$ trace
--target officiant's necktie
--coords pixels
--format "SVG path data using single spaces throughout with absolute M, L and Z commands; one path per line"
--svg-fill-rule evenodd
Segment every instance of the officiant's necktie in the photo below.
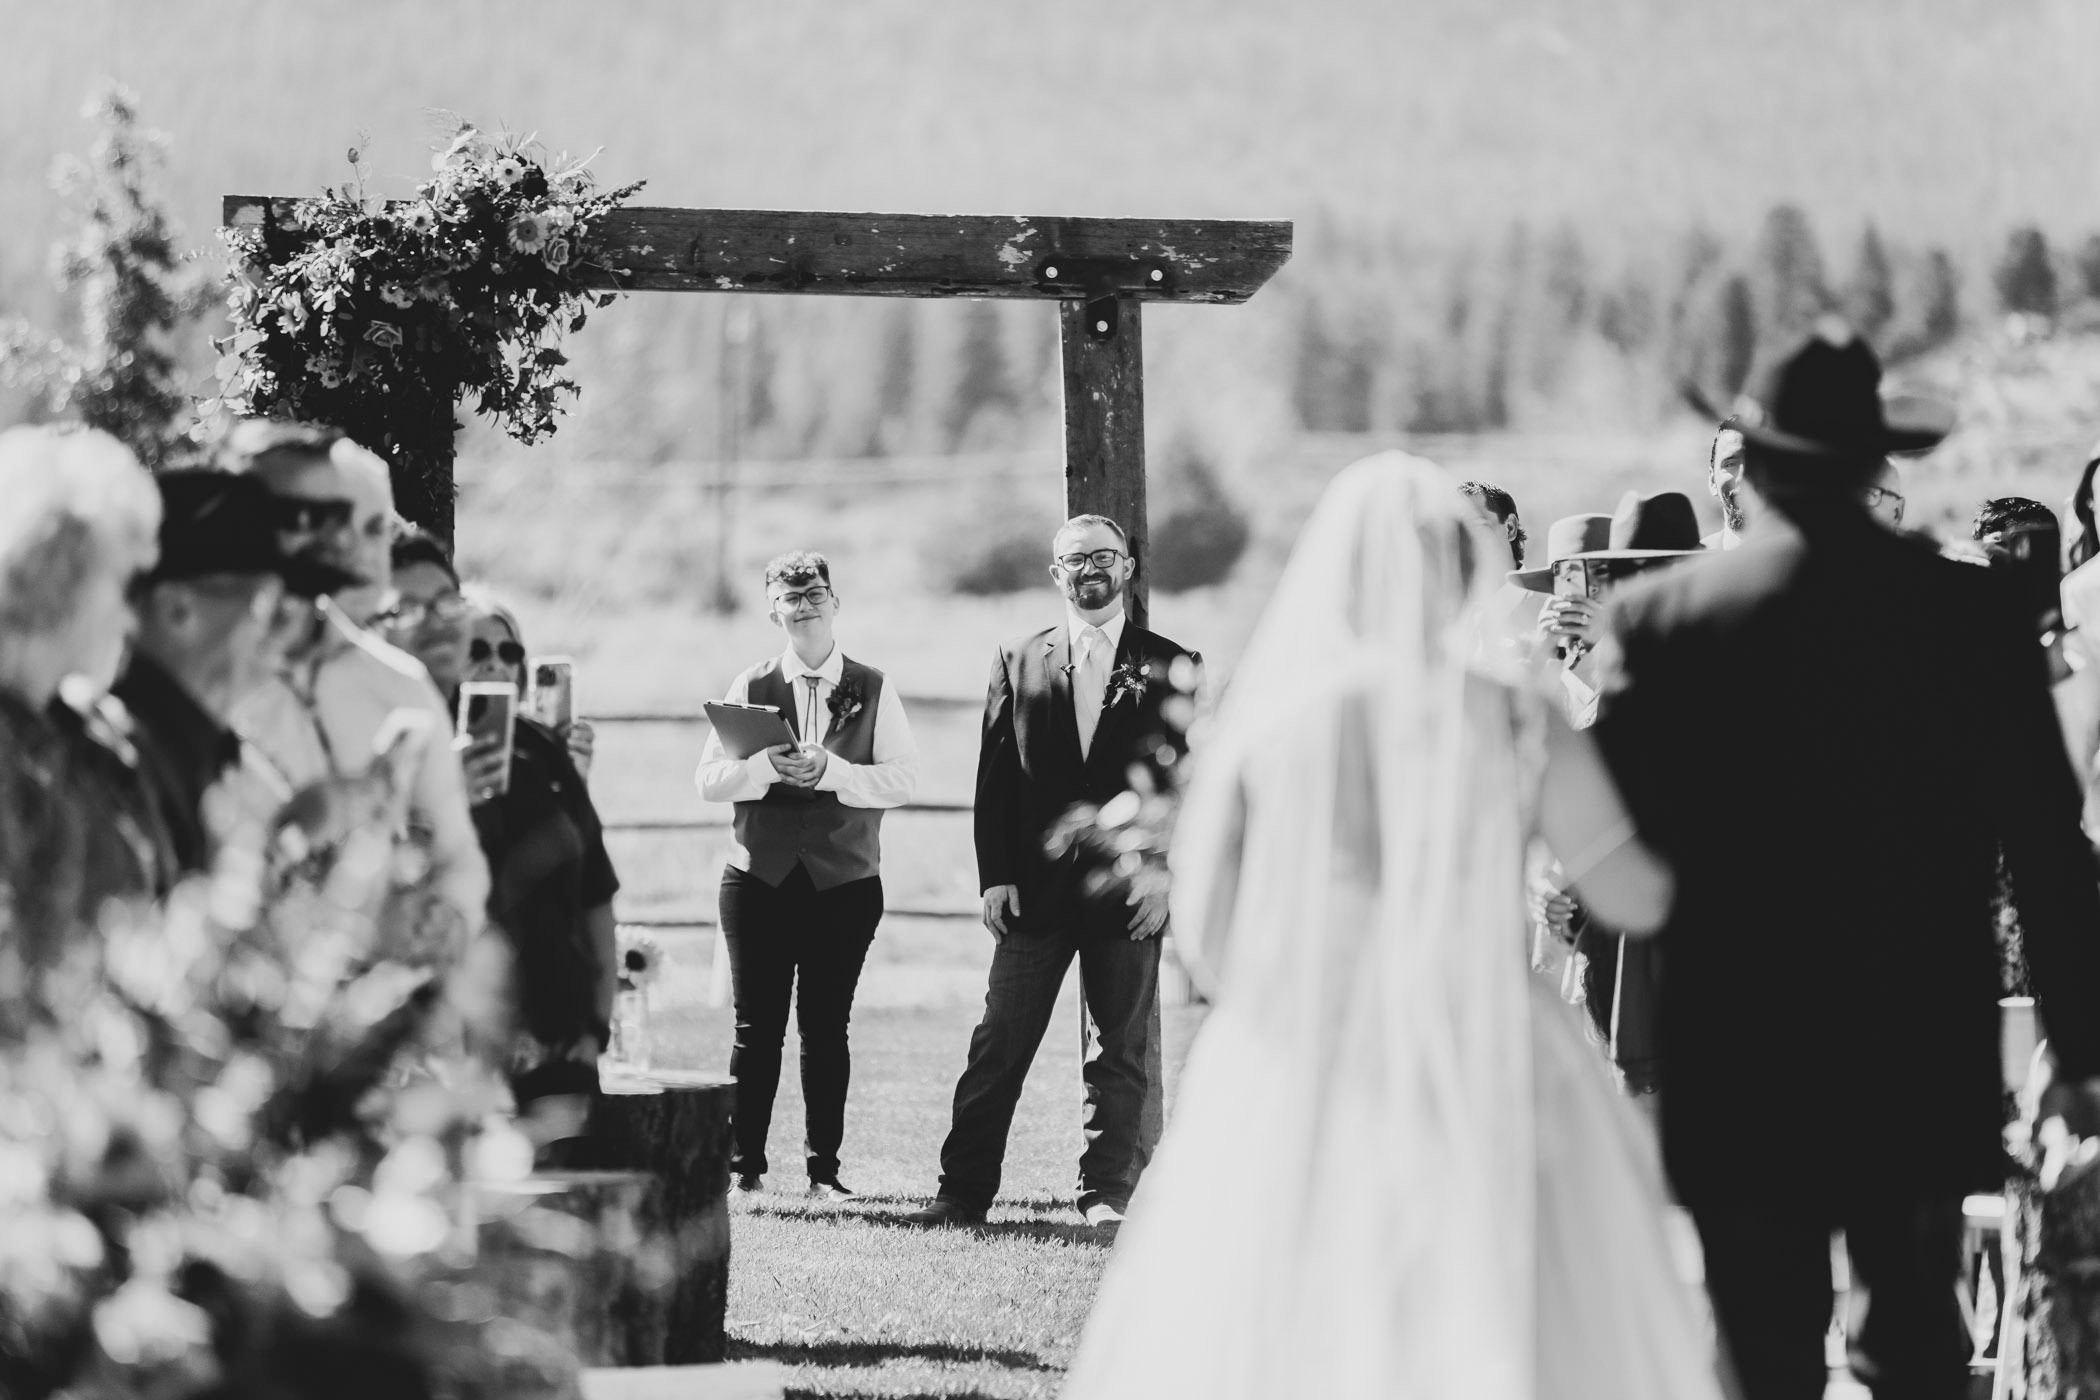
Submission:
M 1109 651 L 1107 634 L 1099 627 L 1088 625 L 1079 633 L 1080 654 L 1074 671 L 1073 700 L 1082 757 L 1089 755 L 1093 738 L 1101 715 L 1107 682 Z
M 808 691 L 801 737 L 805 743 L 820 743 L 825 736 L 817 729 L 818 689 L 821 677 L 814 673 L 808 673 L 803 676 Z

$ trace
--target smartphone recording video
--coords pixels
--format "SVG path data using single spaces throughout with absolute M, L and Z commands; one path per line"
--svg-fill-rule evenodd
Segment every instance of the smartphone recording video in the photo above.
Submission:
M 502 682 L 467 682 L 460 687 L 458 731 L 476 743 L 493 742 L 499 745 L 503 760 L 495 790 L 498 794 L 507 792 L 513 750 L 517 697 L 513 686 Z

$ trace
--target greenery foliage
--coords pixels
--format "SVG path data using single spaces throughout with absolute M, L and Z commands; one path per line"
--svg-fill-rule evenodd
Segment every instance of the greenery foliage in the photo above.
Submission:
M 1184 440 L 1171 445 L 1152 474 L 1154 489 L 1150 499 L 1149 548 L 1146 564 L 1150 583 L 1160 591 L 1173 593 L 1224 582 L 1245 551 L 1251 535 L 1249 522 L 1225 489 L 1211 465 L 1194 443 Z
M 53 184 L 79 211 L 78 231 L 54 249 L 54 273 L 61 288 L 77 294 L 81 325 L 76 343 L 39 331 L 21 318 L 0 319 L 0 383 L 32 390 L 53 413 L 71 415 L 122 440 L 149 466 L 158 468 L 182 453 L 190 403 L 180 370 L 181 339 L 193 334 L 210 295 L 202 268 L 178 248 L 177 235 L 155 185 L 165 155 L 166 137 L 140 126 L 136 98 L 116 84 L 105 84 L 90 98 L 84 115 L 100 128 L 86 161 L 64 157 L 54 167 Z
M 535 141 L 464 125 L 431 160 L 433 175 L 407 202 L 368 201 L 361 187 L 329 189 L 258 226 L 228 229 L 231 336 L 221 345 L 220 394 L 199 411 L 300 417 L 330 423 L 390 458 L 399 481 L 424 487 L 397 503 L 413 520 L 450 507 L 431 487 L 449 480 L 457 401 L 467 398 L 508 435 L 527 445 L 553 433 L 563 400 L 578 393 L 561 346 L 566 333 L 583 328 L 590 308 L 609 304 L 623 269 L 611 265 L 597 237 L 597 222 L 641 186 L 596 193 L 588 161 L 551 157 Z
M 2000 310 L 2006 313 L 2052 317 L 2058 309 L 2058 285 L 2046 238 L 2038 227 L 2026 226 L 2012 230 L 1993 274 L 1993 282 Z
M 308 1393 L 324 1371 L 343 1395 L 564 1396 L 574 1390 L 575 1362 L 550 1341 L 450 1302 L 475 1246 L 469 1190 L 527 1176 L 533 1149 L 503 1116 L 509 1100 L 493 1060 L 443 1048 L 501 1044 L 504 964 L 485 941 L 467 953 L 457 916 L 431 897 L 419 848 L 395 843 L 413 763 L 397 749 L 366 775 L 310 788 L 268 823 L 230 818 L 215 870 L 177 888 L 162 908 L 105 902 L 98 929 L 77 929 L 38 956 L 0 920 L 0 1227 L 0 1393 L 25 1400 L 61 1392 L 78 1400 L 261 1400 Z M 9 869 L 8 890 L 20 897 L 53 871 Z M 0 832 L 9 851 L 22 851 L 22 832 Z

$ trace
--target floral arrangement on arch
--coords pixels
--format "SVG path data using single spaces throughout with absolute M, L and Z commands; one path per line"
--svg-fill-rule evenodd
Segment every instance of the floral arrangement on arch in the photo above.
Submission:
M 610 304 L 626 270 L 613 265 L 597 235 L 600 219 L 642 187 L 639 183 L 599 193 L 586 159 L 552 156 L 531 136 L 490 133 L 464 122 L 431 160 L 433 175 L 408 201 L 367 200 L 359 149 L 349 151 L 358 184 L 279 208 L 263 223 L 228 229 L 231 336 L 217 343 L 219 395 L 200 404 L 200 418 L 226 413 L 294 416 L 334 424 L 421 480 L 451 460 L 455 405 L 466 398 L 516 440 L 529 444 L 553 432 L 565 398 L 579 393 L 560 345 L 566 333 L 583 328 L 590 309 Z

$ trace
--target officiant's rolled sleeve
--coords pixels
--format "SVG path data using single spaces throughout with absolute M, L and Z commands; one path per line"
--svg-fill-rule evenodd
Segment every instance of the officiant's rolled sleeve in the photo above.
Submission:
M 832 754 L 816 784 L 817 790 L 836 793 L 843 805 L 874 810 L 904 806 L 915 793 L 919 753 L 901 699 L 893 685 L 884 684 L 879 691 L 872 748 L 873 763 L 855 764 Z
M 733 803 L 761 799 L 779 775 L 764 751 L 742 759 L 729 757 L 718 732 L 711 729 L 694 777 L 702 799 L 712 802 Z M 723 700 L 730 705 L 748 703 L 749 671 L 734 680 Z

